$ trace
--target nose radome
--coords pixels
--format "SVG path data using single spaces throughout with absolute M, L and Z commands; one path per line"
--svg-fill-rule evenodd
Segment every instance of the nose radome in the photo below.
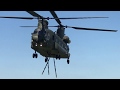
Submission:
M 32 40 L 38 41 L 38 35 L 33 34 L 32 36 Z

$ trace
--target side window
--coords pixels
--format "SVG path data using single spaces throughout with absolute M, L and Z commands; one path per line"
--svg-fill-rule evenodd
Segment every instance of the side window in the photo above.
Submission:
M 66 51 L 66 47 L 65 45 L 65 49 Z
M 54 34 L 52 38 L 54 41 Z
M 61 46 L 63 47 L 63 43 Z
M 69 46 L 66 46 L 66 50 L 70 51 L 69 50 Z
M 65 45 L 63 45 L 64 50 L 65 49 Z
M 65 49 L 68 50 L 68 48 L 65 44 Z
M 59 41 L 56 37 L 56 43 L 60 44 L 59 43 Z
M 56 37 L 56 41 L 57 43 L 57 39 Z

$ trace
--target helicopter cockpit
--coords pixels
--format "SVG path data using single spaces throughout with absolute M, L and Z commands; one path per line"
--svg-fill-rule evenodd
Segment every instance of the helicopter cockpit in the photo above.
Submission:
M 43 20 L 43 24 L 44 28 L 42 28 L 42 20 L 39 20 L 38 25 L 38 26 L 34 31 L 32 34 L 32 40 L 37 41 L 43 41 L 44 40 L 45 32 L 46 34 L 46 29 L 48 29 L 48 21 L 47 20 Z
M 31 32 L 32 36 L 34 34 L 38 34 L 39 30 L 40 32 L 41 30 L 37 28 L 37 30 L 36 28 L 32 34 Z
M 33 34 L 37 34 L 38 31 L 35 30 L 33 33 Z

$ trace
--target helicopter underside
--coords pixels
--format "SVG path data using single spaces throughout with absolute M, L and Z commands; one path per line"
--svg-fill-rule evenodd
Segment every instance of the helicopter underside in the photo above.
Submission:
M 41 54 L 40 55 L 44 56 L 45 57 L 56 58 L 56 54 L 57 56 L 59 54 L 60 56 L 60 58 L 69 58 L 70 54 L 68 53 L 64 53 L 59 50 L 60 49 L 55 49 L 48 47 L 45 46 L 45 43 L 37 44 L 33 42 L 32 44 L 31 42 L 31 48 L 37 52 Z M 58 53 L 58 52 L 59 52 L 59 53 Z

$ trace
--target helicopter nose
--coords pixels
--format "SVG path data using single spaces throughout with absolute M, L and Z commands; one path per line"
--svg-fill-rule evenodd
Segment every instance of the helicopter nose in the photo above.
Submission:
M 33 34 L 32 36 L 32 40 L 37 41 L 38 41 L 38 35 Z

